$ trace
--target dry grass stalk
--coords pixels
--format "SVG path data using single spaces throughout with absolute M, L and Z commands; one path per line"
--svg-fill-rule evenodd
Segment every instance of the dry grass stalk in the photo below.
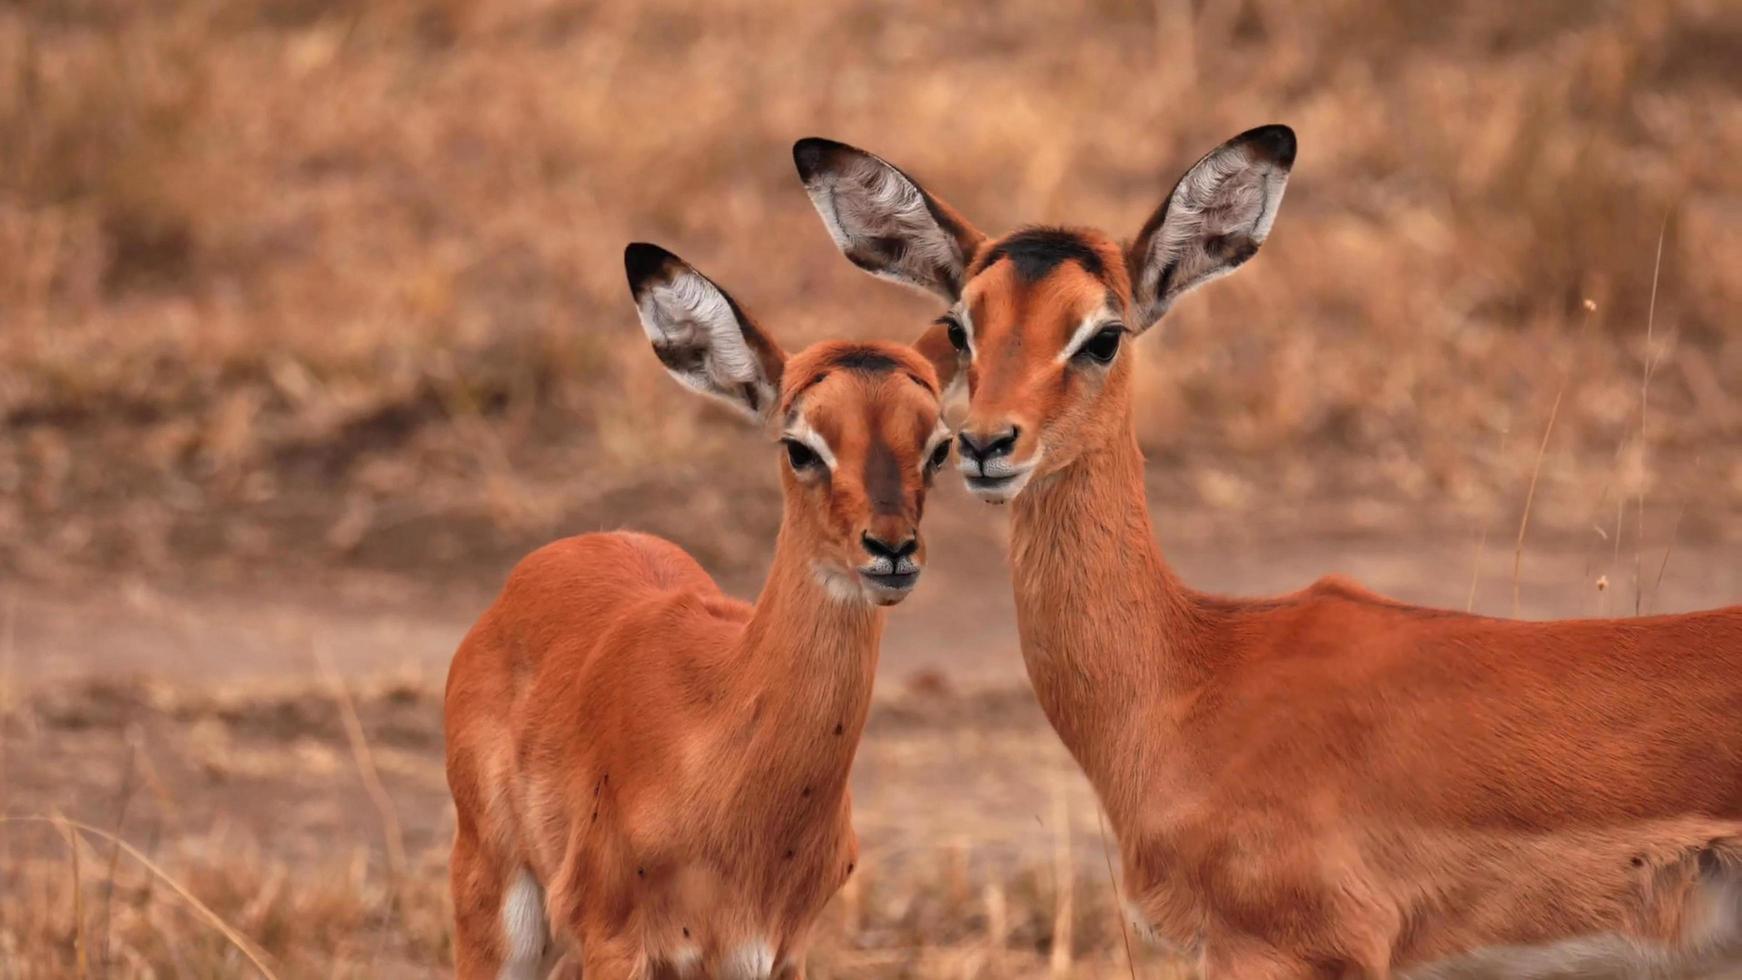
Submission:
M 1513 575 L 1513 602 L 1512 614 L 1515 619 L 1520 615 L 1520 588 L 1522 561 L 1525 540 L 1542 465 L 1546 450 L 1551 438 L 1565 391 L 1564 383 L 1555 398 L 1534 463 L 1515 545 L 1515 557 Z
M 1678 506 L 1676 515 L 1671 528 L 1668 542 L 1665 549 L 1655 581 L 1652 594 L 1655 599 L 1661 592 L 1662 581 L 1679 535 L 1679 528 L 1686 510 L 1686 502 L 1684 499 Z
M 1055 782 L 1054 872 L 1055 888 L 1055 910 L 1050 961 L 1051 974 L 1055 979 L 1068 977 L 1071 973 L 1073 956 L 1074 889 L 1076 873 L 1072 852 L 1068 785 L 1062 778 Z
M 1612 540 L 1612 551 L 1610 569 L 1613 572 L 1618 564 L 1626 506 L 1626 498 L 1624 494 L 1618 494 L 1616 500 L 1617 514 L 1614 533 Z M 1609 597 L 1614 590 L 1605 589 L 1602 593 L 1603 599 L 1601 611 L 1604 616 L 1608 615 L 1609 609 Z
M 1114 871 L 1104 812 L 1097 801 L 1097 819 L 1103 855 L 1106 867 L 1110 895 L 1117 920 L 1127 967 L 1132 979 L 1136 980 L 1136 966 L 1132 950 L 1124 905 Z
M 1672 211 L 1665 211 L 1657 241 L 1648 308 L 1645 353 L 1640 392 L 1640 411 L 1639 434 L 1642 471 L 1649 460 L 1648 406 L 1650 385 L 1655 371 L 1657 354 L 1654 342 L 1654 327 L 1664 242 Z M 1637 500 L 1637 525 L 1634 577 L 1635 585 L 1635 615 L 1641 615 L 1643 586 L 1641 570 L 1644 530 L 1646 494 L 1646 482 L 1642 475 Z
M 113 831 L 114 840 L 111 844 L 104 881 L 103 902 L 103 925 L 100 958 L 105 969 L 110 965 L 114 893 L 120 854 L 119 842 L 124 832 L 127 815 L 134 793 L 135 758 L 138 752 L 139 734 L 136 728 L 129 728 L 126 739 L 128 751 L 116 800 L 116 818 Z
M 359 776 L 380 820 L 389 873 L 396 880 L 400 879 L 408 866 L 402 830 L 395 804 L 379 775 L 365 731 L 348 688 L 331 663 L 325 649 L 317 642 L 313 648 L 313 655 L 336 703 Z
M 0 605 L 0 801 L 10 799 L 7 766 L 7 729 L 12 719 L 14 708 L 13 674 L 17 604 L 17 596 L 9 591 Z M 0 822 L 0 867 L 9 867 L 11 863 L 11 839 L 5 824 Z
M 169 888 L 249 961 L 266 980 L 277 980 L 277 974 L 269 968 L 251 942 L 193 894 L 187 886 L 169 874 L 139 850 L 105 830 L 60 816 L 25 815 L 0 817 L 0 822 L 26 824 L 46 824 L 54 826 L 66 836 L 74 855 L 74 870 L 77 875 L 77 843 L 79 834 L 88 834 L 114 844 L 150 873 L 152 877 Z M 79 902 L 80 889 L 74 887 L 75 904 Z M 81 910 L 78 914 L 82 938 L 83 915 Z
M 1485 548 L 1489 530 L 1485 521 L 1475 545 L 1472 563 L 1472 575 L 1466 603 L 1466 612 L 1474 612 L 1482 566 L 1485 554 Z
M 983 902 L 986 918 L 986 945 L 989 951 L 1002 950 L 1009 942 L 1010 926 L 1009 899 L 1005 888 L 998 882 L 992 881 L 985 884 L 983 891 Z
M 86 918 L 83 905 L 82 877 L 80 867 L 80 840 L 68 825 L 64 817 L 58 815 L 50 820 L 66 843 L 69 857 L 72 925 L 71 932 L 73 939 L 75 959 L 78 975 L 82 978 L 90 977 L 89 948 Z
M 1474 612 L 1485 556 L 1486 542 L 1490 533 L 1491 517 L 1484 517 L 1478 537 L 1475 549 L 1470 587 L 1466 604 L 1466 612 Z M 1509 420 L 1500 429 L 1495 459 L 1504 459 L 1509 445 L 1512 428 Z

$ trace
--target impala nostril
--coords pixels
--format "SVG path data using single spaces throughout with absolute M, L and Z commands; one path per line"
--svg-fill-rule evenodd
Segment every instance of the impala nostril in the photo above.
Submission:
M 1010 454 L 1014 449 L 1021 428 L 1015 426 L 1011 426 L 1003 431 L 986 436 L 977 436 L 965 430 L 958 434 L 958 442 L 962 452 L 966 456 L 977 461 L 982 461 L 995 457 Z
M 900 544 L 896 545 L 872 536 L 869 532 L 863 532 L 861 539 L 862 547 L 872 556 L 876 558 L 887 559 L 893 562 L 913 553 L 917 547 L 917 538 L 910 537 Z

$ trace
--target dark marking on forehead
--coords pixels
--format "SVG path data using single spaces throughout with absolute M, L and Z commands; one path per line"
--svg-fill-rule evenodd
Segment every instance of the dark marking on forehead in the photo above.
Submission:
M 866 493 L 874 514 L 900 516 L 903 512 L 903 485 L 901 465 L 896 455 L 880 437 L 874 436 L 868 450 L 864 477 Z
M 885 352 L 872 347 L 848 347 L 835 354 L 824 363 L 823 367 L 835 367 L 872 374 L 894 370 L 902 366 L 899 361 Z
M 1001 240 L 986 252 L 976 271 L 982 271 L 1003 258 L 1009 258 L 1020 278 L 1031 283 L 1044 278 L 1063 262 L 1076 261 L 1088 274 L 1105 279 L 1106 268 L 1101 256 L 1089 241 L 1079 233 L 1059 228 L 1033 228 L 1017 232 Z
M 806 390 L 826 379 L 833 368 L 873 377 L 897 371 L 933 396 L 937 394 L 935 386 L 913 371 L 910 366 L 895 354 L 872 345 L 852 345 L 843 347 L 829 355 L 817 365 L 817 370 L 806 381 L 794 387 L 787 397 L 789 403 Z

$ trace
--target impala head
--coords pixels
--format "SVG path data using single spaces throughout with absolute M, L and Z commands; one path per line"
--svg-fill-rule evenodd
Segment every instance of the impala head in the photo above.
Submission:
M 676 256 L 655 245 L 636 243 L 626 249 L 625 262 L 631 291 L 655 354 L 670 373 L 690 389 L 726 402 L 777 438 L 787 516 L 784 533 L 800 535 L 813 572 L 835 598 L 891 605 L 905 597 L 917 580 L 926 556 L 919 528 L 927 488 L 949 454 L 949 433 L 940 420 L 939 384 L 933 363 L 914 348 L 888 343 L 821 342 L 789 356 L 724 290 Z M 953 364 L 954 350 L 933 347 L 938 358 Z
M 955 354 L 938 358 L 938 375 L 946 386 L 966 381 L 970 410 L 958 435 L 959 465 L 971 490 L 987 501 L 1008 502 L 1035 476 L 1057 472 L 1127 431 L 1132 366 L 1124 347 L 1160 320 L 1179 296 L 1236 268 L 1256 252 L 1271 228 L 1295 154 L 1295 134 L 1283 125 L 1253 129 L 1221 145 L 1191 167 L 1126 247 L 1095 229 L 1030 228 L 993 240 L 897 168 L 868 152 L 821 138 L 801 140 L 793 149 L 800 177 L 835 241 L 851 261 L 873 274 L 931 292 L 952 304 L 917 346 Z

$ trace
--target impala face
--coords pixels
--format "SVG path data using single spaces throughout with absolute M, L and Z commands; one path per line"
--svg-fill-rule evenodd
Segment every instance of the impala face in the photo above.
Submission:
M 676 256 L 653 245 L 633 244 L 624 254 L 631 288 L 654 351 L 669 372 L 689 388 L 725 401 L 776 434 L 789 531 L 802 536 L 800 544 L 811 557 L 811 572 L 835 600 L 892 605 L 904 598 L 917 582 L 926 557 L 919 526 L 927 489 L 950 453 L 949 431 L 941 424 L 939 387 L 933 363 L 913 349 L 899 344 L 823 342 L 788 356 L 725 292 Z
M 1001 503 L 1015 497 L 1034 476 L 1054 472 L 1073 462 L 1084 448 L 1104 443 L 1129 382 L 1130 366 L 1119 354 L 1128 333 L 1128 284 L 1117 245 L 1094 232 L 1040 229 L 1018 233 L 978 250 L 959 300 L 937 321 L 957 354 L 970 397 L 969 413 L 957 436 L 958 466 L 970 489 L 984 500 Z
M 1191 168 L 1126 248 L 1097 230 L 1035 227 L 992 240 L 894 166 L 864 151 L 823 139 L 801 140 L 793 150 L 798 172 L 833 238 L 848 257 L 866 271 L 934 293 L 952 304 L 916 346 L 932 354 L 945 386 L 966 382 L 970 409 L 957 438 L 958 465 L 971 491 L 990 503 L 1013 500 L 1032 480 L 1062 471 L 1129 433 L 1130 340 L 1157 322 L 1181 294 L 1232 271 L 1255 253 L 1270 231 L 1295 154 L 1295 135 L 1285 126 L 1265 126 L 1243 134 L 1217 148 Z

